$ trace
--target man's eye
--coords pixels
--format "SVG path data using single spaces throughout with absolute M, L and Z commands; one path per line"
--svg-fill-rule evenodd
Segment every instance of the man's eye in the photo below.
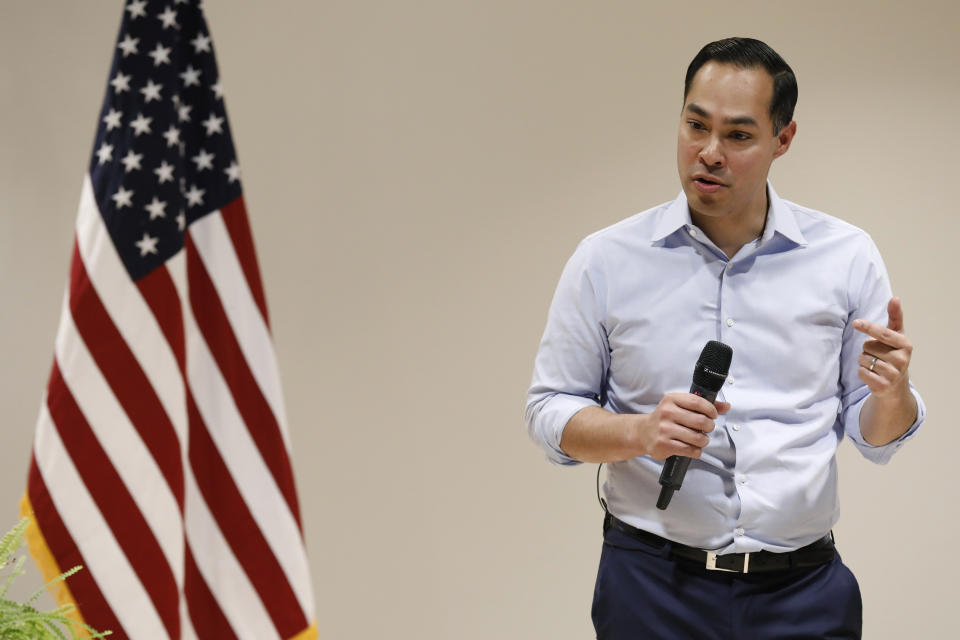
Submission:
M 704 129 L 704 127 L 701 122 L 693 121 L 688 121 L 688 125 L 692 128 L 696 130 L 700 130 Z
M 742 132 L 734 132 L 731 137 L 739 141 L 745 141 L 750 139 L 751 137 L 750 135 Z

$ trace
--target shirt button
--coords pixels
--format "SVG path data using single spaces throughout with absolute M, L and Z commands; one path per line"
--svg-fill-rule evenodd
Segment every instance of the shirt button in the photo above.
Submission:
M 735 323 L 734 319 L 732 318 L 728 318 L 726 321 L 726 323 L 728 327 L 733 327 Z
M 697 231 L 696 229 L 691 227 L 689 230 L 689 232 L 691 236 L 695 236 L 697 235 Z
M 734 431 L 739 431 L 741 427 L 740 426 L 739 424 L 735 424 L 731 426 Z
M 735 530 L 735 534 L 738 536 L 742 536 L 745 534 L 745 530 L 742 528 L 738 528 Z
M 746 484 L 747 482 L 747 477 L 744 475 L 740 475 L 738 478 L 738 482 L 741 484 Z
M 732 385 L 735 383 L 735 379 L 732 375 L 727 378 L 727 382 L 731 385 Z

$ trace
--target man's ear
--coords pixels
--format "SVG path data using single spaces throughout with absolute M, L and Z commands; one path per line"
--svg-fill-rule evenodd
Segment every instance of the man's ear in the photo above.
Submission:
M 782 129 L 777 135 L 777 147 L 774 153 L 774 158 L 778 158 L 787 152 L 797 131 L 797 125 L 796 121 L 792 121 Z

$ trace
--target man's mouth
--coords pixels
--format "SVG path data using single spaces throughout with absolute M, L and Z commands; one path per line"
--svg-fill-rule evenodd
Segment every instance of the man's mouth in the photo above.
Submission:
M 695 181 L 701 184 L 707 185 L 726 186 L 720 182 L 716 180 L 706 177 L 701 176 L 695 178 Z
M 722 189 L 729 186 L 707 175 L 695 175 L 693 178 L 694 187 L 701 193 L 707 195 L 712 195 L 717 193 Z

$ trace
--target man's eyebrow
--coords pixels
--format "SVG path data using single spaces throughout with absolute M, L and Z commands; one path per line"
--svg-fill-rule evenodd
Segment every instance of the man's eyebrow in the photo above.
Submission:
M 726 118 L 723 124 L 738 126 L 754 126 L 759 127 L 759 125 L 753 117 L 749 116 L 739 116 L 731 118 Z M 691 103 L 686 106 L 686 110 L 704 118 L 710 119 L 710 113 L 696 103 Z
M 710 114 L 704 109 L 695 103 L 690 103 L 686 106 L 686 110 L 691 112 L 704 118 L 709 118 Z
M 725 124 L 740 126 L 759 126 L 755 119 L 749 116 L 740 116 L 732 118 L 728 118 L 724 120 Z

